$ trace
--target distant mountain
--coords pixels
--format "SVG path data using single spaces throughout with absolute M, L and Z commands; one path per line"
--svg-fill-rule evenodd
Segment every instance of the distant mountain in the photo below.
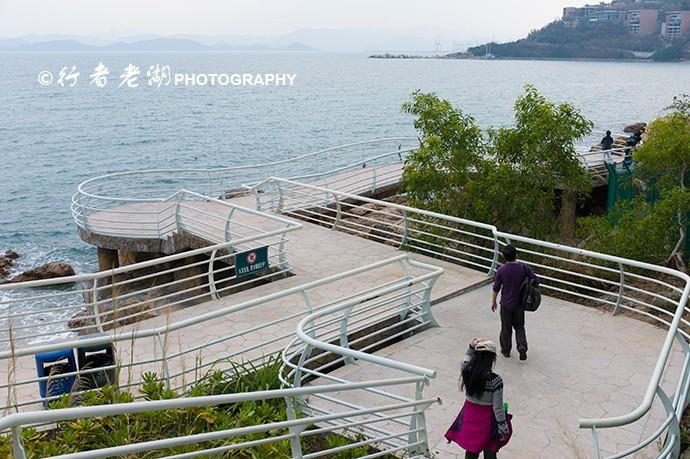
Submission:
M 187 39 L 157 38 L 153 39 L 131 42 L 119 42 L 99 49 L 113 51 L 203 51 L 210 50 L 213 48 L 201 44 L 195 41 Z
M 13 49 L 20 50 L 45 51 L 88 51 L 98 48 L 73 40 L 55 40 L 46 42 L 28 43 Z
M 404 31 L 369 28 L 347 29 L 326 29 L 305 28 L 267 40 L 265 44 L 272 46 L 288 46 L 292 43 L 298 42 L 308 46 L 331 51 L 344 52 L 370 52 L 393 51 L 410 51 L 431 50 L 434 46 L 434 38 L 437 34 L 432 30 L 424 30 Z
M 153 34 L 124 32 L 108 32 L 96 37 L 52 34 L 44 35 L 29 35 L 16 38 L 0 39 L 0 50 L 31 51 L 45 50 L 60 51 L 73 51 L 84 50 L 86 45 L 92 50 L 139 51 L 183 50 L 190 51 L 217 50 L 237 50 L 258 51 L 267 50 L 306 51 L 323 50 L 335 52 L 380 53 L 390 52 L 401 53 L 437 52 L 441 37 L 447 45 L 452 41 L 457 49 L 460 42 L 451 40 L 456 31 L 441 31 L 434 28 L 394 29 L 364 28 L 340 29 L 305 28 L 273 37 L 228 34 L 208 36 L 192 34 L 179 34 L 163 36 Z M 464 46 L 482 42 L 485 37 L 463 39 Z
M 317 51 L 312 47 L 295 41 L 287 45 L 268 46 L 261 44 L 255 44 L 239 46 L 213 40 L 209 38 L 203 43 L 187 38 L 156 37 L 141 40 L 129 41 L 123 41 L 102 45 L 89 45 L 76 40 L 59 39 L 33 42 L 23 38 L 0 39 L 0 51 L 35 51 L 58 52 L 93 51 L 112 51 L 116 52 L 137 51 L 199 51 L 217 51 L 222 50 L 235 51 L 268 51 L 272 50 L 289 51 Z

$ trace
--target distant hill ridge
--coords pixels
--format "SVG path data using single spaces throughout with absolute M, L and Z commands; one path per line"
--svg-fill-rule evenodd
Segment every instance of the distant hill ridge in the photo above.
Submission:
M 316 51 L 316 49 L 299 42 L 295 42 L 284 46 L 250 45 L 234 46 L 221 41 L 215 44 L 203 44 L 195 40 L 184 38 L 173 38 L 161 37 L 131 41 L 120 41 L 110 44 L 87 44 L 75 39 L 60 39 L 44 41 L 31 42 L 18 38 L 0 39 L 0 50 L 7 51 L 208 51 L 231 50 L 274 50 L 297 51 Z
M 459 53 L 447 57 L 463 57 L 467 56 L 495 58 L 626 59 L 677 60 L 690 58 L 690 0 L 616 0 L 610 3 L 564 8 L 563 18 L 531 32 L 526 38 L 507 43 L 490 43 L 470 48 L 465 56 Z M 671 16 L 669 12 L 681 12 Z

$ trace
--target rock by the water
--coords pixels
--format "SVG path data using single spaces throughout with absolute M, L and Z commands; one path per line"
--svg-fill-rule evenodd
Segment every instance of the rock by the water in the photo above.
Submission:
M 225 199 L 230 199 L 238 197 L 250 196 L 253 193 L 245 188 L 234 188 L 232 189 L 226 190 L 222 198 Z
M 7 250 L 4 254 L 0 255 L 0 279 L 7 277 L 9 274 L 14 262 L 19 256 L 17 253 L 11 250 Z
M 69 264 L 65 263 L 53 262 L 25 272 L 16 276 L 4 283 L 16 283 L 39 280 L 48 279 L 71 276 L 75 275 L 75 271 Z
M 624 132 L 628 133 L 632 133 L 640 131 L 642 131 L 646 128 L 647 124 L 648 123 L 642 122 L 638 122 L 640 123 L 635 123 L 627 126 L 624 128 Z

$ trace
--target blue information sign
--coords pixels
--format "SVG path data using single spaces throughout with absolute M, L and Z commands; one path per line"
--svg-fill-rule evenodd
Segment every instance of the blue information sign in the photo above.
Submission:
M 242 277 L 264 271 L 269 268 L 268 251 L 268 246 L 257 248 L 237 253 L 235 257 L 235 261 L 236 277 Z

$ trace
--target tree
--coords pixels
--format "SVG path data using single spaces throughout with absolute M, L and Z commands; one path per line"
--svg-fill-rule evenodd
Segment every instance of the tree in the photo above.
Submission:
M 420 135 L 420 149 L 409 158 L 403 174 L 403 186 L 412 205 L 431 210 L 468 219 L 494 224 L 503 230 L 543 238 L 552 237 L 556 227 L 556 187 L 560 185 L 570 193 L 587 192 L 591 186 L 591 182 L 574 149 L 574 141 L 590 130 L 592 125 L 570 104 L 556 105 L 542 96 L 530 85 L 515 103 L 515 127 L 489 131 L 488 139 L 484 139 L 474 119 L 435 94 L 413 92 L 412 101 L 403 104 L 403 111 L 414 116 L 414 125 Z
M 668 192 L 665 198 L 672 201 L 667 205 L 676 207 L 675 217 L 678 234 L 678 240 L 665 263 L 673 261 L 677 268 L 687 271 L 683 255 L 683 250 L 687 236 L 686 231 L 689 209 L 684 205 L 690 194 L 687 188 L 688 176 L 690 169 L 690 97 L 684 95 L 674 98 L 673 104 L 667 108 L 668 115 L 658 119 L 651 123 L 648 129 L 648 138 L 634 155 L 636 163 L 637 172 L 640 177 L 654 180 L 655 184 L 660 190 L 671 189 L 673 193 Z
M 439 98 L 433 93 L 424 93 L 416 90 L 412 96 L 412 101 L 403 104 L 402 110 L 415 117 L 413 124 L 420 136 L 420 147 L 409 159 L 405 167 L 403 178 L 403 187 L 407 190 L 409 198 L 412 202 L 434 211 L 454 215 L 462 214 L 464 206 L 460 195 L 474 173 L 481 168 L 486 152 L 481 130 L 474 119 L 446 101 Z
M 588 194 L 591 190 L 591 178 L 575 149 L 575 142 L 590 132 L 593 126 L 573 105 L 567 103 L 555 104 L 543 96 L 532 86 L 528 85 L 515 104 L 515 128 L 505 128 L 490 132 L 493 155 L 498 162 L 516 165 L 525 173 L 532 176 L 532 182 L 542 188 L 552 190 L 557 188 L 562 189 L 560 227 L 562 237 L 570 239 L 575 237 L 575 214 L 578 195 Z

